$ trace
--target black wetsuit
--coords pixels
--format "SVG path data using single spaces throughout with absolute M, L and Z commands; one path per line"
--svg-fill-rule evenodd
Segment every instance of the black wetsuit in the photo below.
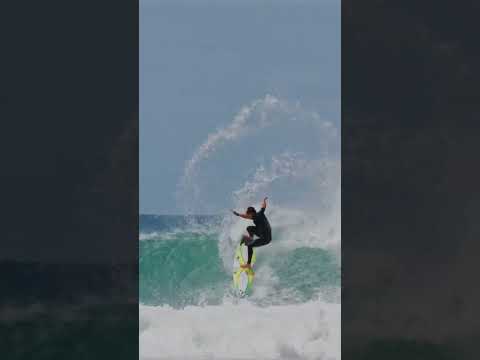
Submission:
M 247 230 L 252 240 L 244 241 L 248 248 L 248 264 L 250 264 L 253 253 L 253 247 L 259 247 L 271 243 L 271 228 L 269 223 L 264 213 L 265 208 L 261 208 L 259 212 L 255 213 L 252 220 L 256 226 L 248 226 Z M 254 238 L 254 235 L 258 236 L 258 238 Z

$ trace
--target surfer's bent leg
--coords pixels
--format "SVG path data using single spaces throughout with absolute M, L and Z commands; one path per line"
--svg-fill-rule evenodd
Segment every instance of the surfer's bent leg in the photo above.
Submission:
M 250 241 L 246 241 L 245 244 L 247 245 L 248 249 L 248 259 L 247 263 L 251 265 L 251 261 L 253 254 L 253 246 L 258 246 L 255 244 L 261 239 L 253 239 L 254 234 L 255 235 L 260 236 L 259 232 L 256 226 L 248 226 L 246 230 L 249 234 L 250 238 Z
M 250 264 L 253 253 L 253 247 L 258 247 L 266 245 L 270 243 L 271 242 L 271 238 L 267 237 L 261 237 L 251 241 L 249 246 L 248 244 L 248 264 Z
M 270 243 L 271 242 L 271 238 L 267 236 L 263 236 L 259 238 L 254 240 L 250 245 L 250 246 L 254 247 L 258 247 L 266 245 Z
M 271 236 L 267 234 L 262 234 L 256 226 L 248 226 L 246 230 L 249 233 L 250 239 L 245 239 L 247 238 L 242 239 L 242 241 L 248 248 L 248 259 L 247 263 L 251 265 L 251 261 L 253 254 L 253 247 L 258 247 L 266 245 L 270 243 L 271 241 Z M 255 235 L 259 238 L 254 239 L 254 235 Z
M 256 233 L 257 236 L 258 234 L 256 226 L 248 226 L 246 229 L 250 237 L 253 239 L 253 237 Z
M 253 248 L 252 246 L 248 246 L 248 259 L 247 263 L 250 264 L 251 264 L 251 260 L 253 255 Z

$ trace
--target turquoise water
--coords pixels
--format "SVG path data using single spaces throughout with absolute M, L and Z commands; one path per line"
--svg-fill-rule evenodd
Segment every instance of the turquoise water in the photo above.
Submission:
M 173 306 L 179 306 L 198 303 L 203 293 L 207 295 L 210 303 L 214 303 L 223 297 L 223 293 L 230 279 L 230 275 L 223 268 L 219 255 L 215 237 L 186 232 L 182 232 L 167 239 L 154 238 L 140 242 L 140 279 L 139 283 L 140 289 L 140 302 L 144 304 L 153 305 L 167 304 Z
M 178 218 L 152 217 L 143 216 L 143 224 L 148 224 L 148 232 L 141 232 L 139 247 L 140 258 L 139 265 L 139 284 L 140 302 L 145 305 L 167 305 L 178 308 L 188 305 L 216 305 L 222 303 L 225 297 L 231 295 L 231 269 L 224 265 L 219 249 L 219 229 L 218 222 L 209 223 L 208 218 L 204 220 L 200 229 L 192 230 L 195 226 Z M 257 262 L 255 266 L 256 274 L 253 297 L 259 304 L 276 304 L 305 302 L 316 298 L 320 293 L 327 298 L 335 297 L 340 284 L 340 268 L 334 255 L 326 250 L 320 248 L 298 247 L 290 250 L 275 243 L 275 235 L 272 243 L 258 250 Z M 262 289 L 263 293 L 255 292 L 256 288 Z

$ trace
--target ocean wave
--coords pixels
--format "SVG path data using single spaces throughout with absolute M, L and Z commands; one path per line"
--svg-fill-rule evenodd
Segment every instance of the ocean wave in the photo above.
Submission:
M 232 290 L 232 271 L 233 259 L 225 267 L 219 253 L 219 239 L 217 234 L 199 234 L 186 231 L 163 235 L 154 239 L 140 242 L 140 257 L 139 261 L 140 277 L 140 303 L 154 305 L 168 304 L 178 308 L 191 305 L 219 304 Z M 274 239 L 270 245 L 257 249 L 257 262 L 255 266 L 256 278 L 254 291 L 250 300 L 260 306 L 279 304 L 305 302 L 321 295 L 332 302 L 338 300 L 339 296 L 335 295 L 340 283 L 340 268 L 335 253 L 326 249 L 292 245 Z

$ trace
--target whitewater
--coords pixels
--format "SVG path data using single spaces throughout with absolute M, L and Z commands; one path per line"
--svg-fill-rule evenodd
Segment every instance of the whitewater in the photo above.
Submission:
M 230 123 L 211 132 L 186 162 L 183 174 L 178 183 L 177 197 L 186 214 L 181 216 L 141 215 L 139 240 L 140 328 L 139 341 L 140 359 L 340 359 L 341 235 L 340 228 L 340 140 L 337 123 L 322 118 L 318 112 L 304 109 L 302 104 L 267 95 L 242 107 Z M 252 296 L 240 299 L 232 291 L 232 264 L 234 249 L 249 222 L 231 215 L 229 208 L 242 210 L 251 205 L 258 207 L 263 196 L 270 197 L 266 213 L 272 227 L 272 243 L 257 250 L 256 276 Z M 224 176 L 222 162 L 226 160 L 237 165 L 228 169 L 228 176 Z M 255 149 L 254 154 L 239 149 Z

